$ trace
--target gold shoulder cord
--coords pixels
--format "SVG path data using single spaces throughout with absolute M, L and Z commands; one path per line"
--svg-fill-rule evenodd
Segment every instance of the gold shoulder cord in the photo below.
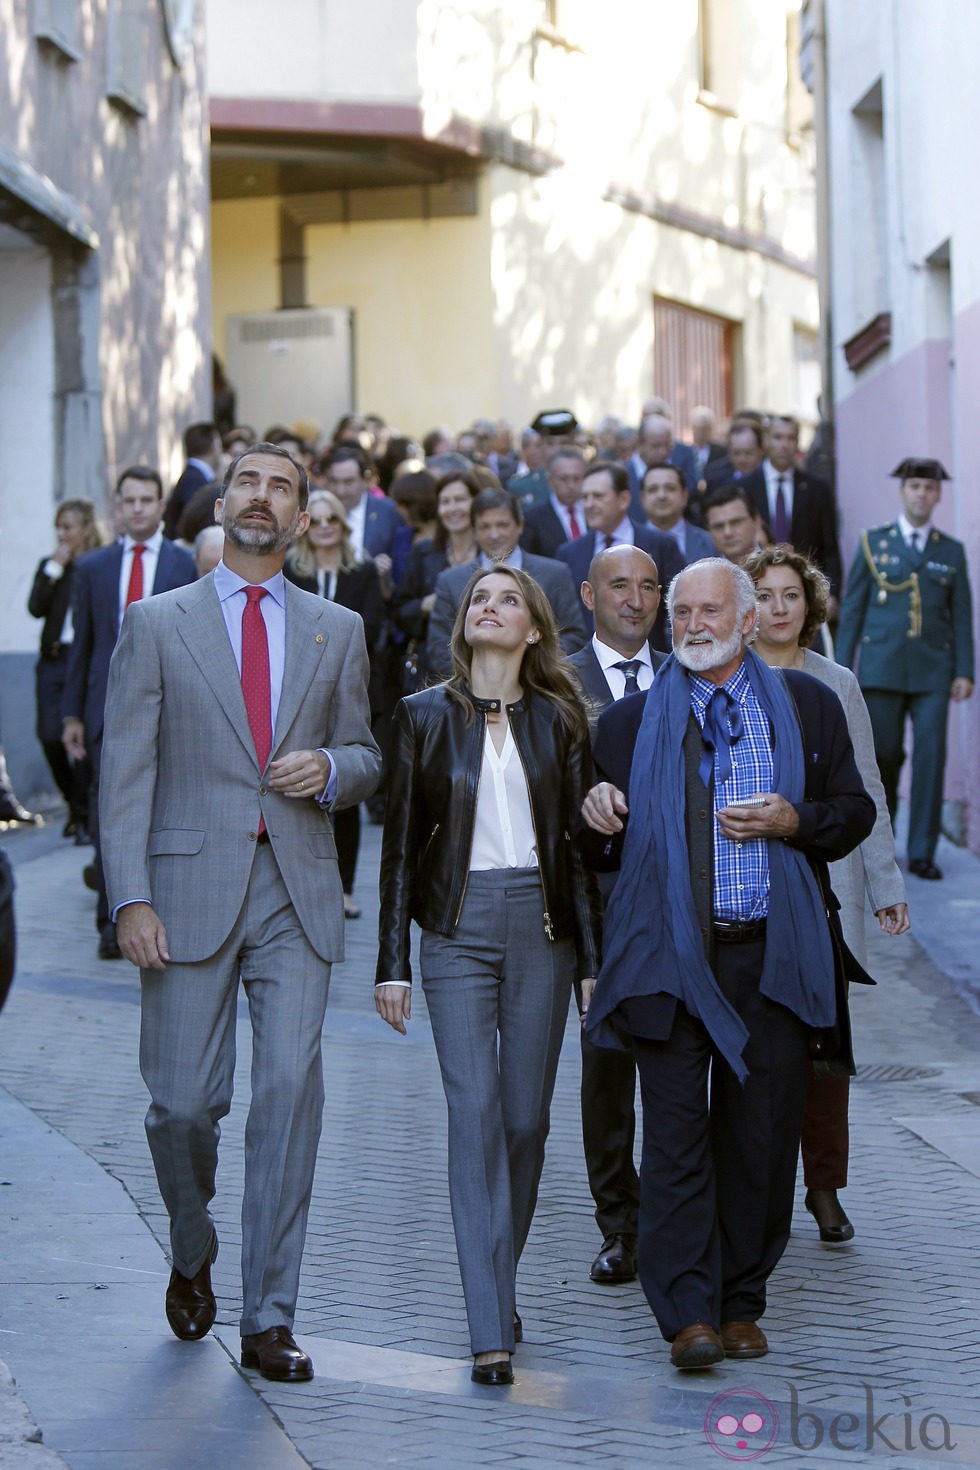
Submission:
M 880 604 L 885 604 L 889 593 L 901 593 L 906 591 L 910 592 L 908 637 L 914 638 L 922 637 L 922 608 L 920 587 L 917 572 L 913 571 L 907 579 L 901 583 L 891 583 L 880 571 L 875 563 L 869 541 L 868 532 L 864 530 L 861 534 L 861 545 L 869 570 L 879 589 L 877 599 Z

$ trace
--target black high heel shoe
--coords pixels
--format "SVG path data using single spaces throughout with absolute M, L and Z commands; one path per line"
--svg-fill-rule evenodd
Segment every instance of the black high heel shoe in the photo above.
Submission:
M 471 1381 L 484 1386 L 505 1386 L 513 1384 L 514 1380 L 513 1370 L 511 1361 L 509 1357 L 507 1359 L 481 1364 L 474 1362 L 471 1372 Z
M 805 1194 L 804 1203 L 806 1209 L 814 1218 L 817 1223 L 821 1242 L 833 1244 L 842 1244 L 851 1240 L 855 1233 L 854 1228 L 839 1202 L 835 1190 L 812 1190 L 808 1189 Z M 814 1196 L 825 1195 L 830 1196 L 840 1213 L 840 1220 L 835 1223 L 828 1223 L 825 1218 L 821 1219 L 815 1204 Z

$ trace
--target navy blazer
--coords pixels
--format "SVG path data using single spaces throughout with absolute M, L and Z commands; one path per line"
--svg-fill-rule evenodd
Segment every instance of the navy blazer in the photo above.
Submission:
M 546 557 L 555 557 L 558 548 L 568 540 L 567 532 L 550 500 L 531 506 L 526 512 L 520 542 L 522 549 L 533 554 Z M 579 511 L 580 530 L 585 531 L 584 512 Z
M 661 585 L 665 591 L 671 581 L 685 566 L 679 547 L 673 538 L 647 524 L 643 526 L 634 525 L 634 544 L 653 558 L 657 566 Z M 589 532 L 576 540 L 567 542 L 557 550 L 556 558 L 567 564 L 577 591 L 588 576 L 589 568 L 595 552 L 596 532 Z M 668 652 L 670 647 L 666 632 L 665 598 L 661 604 L 650 640 L 651 646 L 663 652 Z M 594 617 L 583 605 L 583 613 L 589 635 L 594 631 Z
M 842 567 L 838 539 L 836 506 L 830 486 L 826 482 L 799 469 L 792 471 L 793 483 L 793 505 L 790 528 L 790 541 L 795 550 L 811 558 L 830 580 L 832 596 L 839 597 L 842 577 Z M 751 496 L 763 521 L 772 529 L 765 474 L 761 466 L 741 481 L 742 486 Z
M 368 494 L 366 498 L 363 550 L 364 557 L 375 557 L 381 554 L 391 554 L 393 541 L 399 528 L 405 524 L 397 508 L 392 500 Z
M 124 543 L 120 541 L 83 555 L 74 562 L 72 605 L 74 636 L 68 662 L 62 708 L 62 718 L 80 718 L 84 721 L 86 741 L 90 744 L 101 739 L 110 662 L 120 628 L 119 587 Z M 187 585 L 198 579 L 193 555 L 165 538 L 160 547 L 151 596 Z
M 164 515 L 163 526 L 165 536 L 173 540 L 178 535 L 177 528 L 182 512 L 197 491 L 203 486 L 214 482 L 214 475 L 208 476 L 196 465 L 188 464 L 173 487 L 169 496 Z

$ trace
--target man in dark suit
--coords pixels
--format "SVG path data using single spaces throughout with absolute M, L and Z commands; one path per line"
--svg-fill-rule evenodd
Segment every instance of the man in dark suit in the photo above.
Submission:
M 768 431 L 768 455 L 758 470 L 744 479 L 743 484 L 752 496 L 763 520 L 770 528 L 775 543 L 789 542 L 797 551 L 813 559 L 831 582 L 831 599 L 828 609 L 828 621 L 836 622 L 842 575 L 841 560 L 838 539 L 836 506 L 829 485 L 797 467 L 799 429 L 795 418 L 779 414 L 771 419 Z
M 740 482 L 760 467 L 765 456 L 764 432 L 761 420 L 735 417 L 730 427 L 727 440 L 727 453 L 709 462 L 704 475 L 705 491 L 709 492 L 724 485 Z
M 640 425 L 637 446 L 627 465 L 633 510 L 642 519 L 640 490 L 646 470 L 657 464 L 672 463 L 679 467 L 690 492 L 697 487 L 695 459 L 692 447 L 674 439 L 670 419 L 658 412 L 644 415 Z
M 631 498 L 626 469 L 612 461 L 596 461 L 589 468 L 584 479 L 582 497 L 588 533 L 558 549 L 556 557 L 568 566 L 575 586 L 580 587 L 586 581 L 594 554 L 613 545 L 636 545 L 649 554 L 657 565 L 662 585 L 666 587 L 675 574 L 683 569 L 684 561 L 676 541 L 647 525 L 637 525 L 630 516 Z M 652 645 L 664 652 L 667 646 L 662 608 L 652 634 Z M 591 633 L 593 625 L 592 612 L 586 609 L 587 626 Z
M 876 809 L 860 780 L 841 704 L 827 687 L 797 670 L 771 671 L 747 646 L 757 623 L 755 589 L 743 569 L 717 558 L 683 571 L 668 592 L 674 657 L 662 667 L 647 694 L 621 700 L 601 715 L 593 747 L 599 783 L 585 800 L 583 850 L 596 867 L 621 869 L 606 915 L 603 967 L 588 1004 L 587 1033 L 597 1044 L 618 1045 L 624 1032 L 635 1049 L 643 1103 L 639 1265 L 642 1286 L 678 1369 L 701 1369 L 720 1361 L 763 1356 L 769 1347 L 758 1321 L 766 1309 L 766 1283 L 789 1241 L 811 1032 L 837 1024 L 837 988 L 827 863 L 846 855 L 872 831 Z
M 352 524 L 350 543 L 358 559 L 373 559 L 382 578 L 391 572 L 391 547 L 396 532 L 403 522 L 395 504 L 388 498 L 370 494 L 370 468 L 366 453 L 357 445 L 345 443 L 335 446 L 324 455 L 318 467 L 324 475 L 326 487 L 340 499 Z
M 583 1029 L 581 1103 L 584 1150 L 596 1221 L 603 1238 L 601 1248 L 591 1265 L 590 1277 L 597 1284 L 617 1284 L 635 1279 L 639 1200 L 639 1183 L 634 1163 L 636 1065 L 631 1050 L 618 1051 L 594 1045 Z M 624 695 L 647 690 L 665 656 L 651 650 L 648 641 L 661 601 L 658 570 L 650 555 L 636 546 L 619 546 L 596 553 L 582 588 L 583 600 L 594 616 L 596 630 L 591 640 L 569 659 L 594 709 L 599 713 Z M 616 875 L 602 872 L 598 879 L 604 900 L 610 895 Z
M 446 678 L 451 670 L 449 642 L 460 599 L 470 577 L 479 566 L 489 567 L 498 562 L 519 567 L 535 578 L 545 593 L 554 611 L 563 650 L 569 654 L 582 647 L 587 638 L 582 605 L 567 568 L 554 560 L 523 552 L 519 544 L 523 522 L 520 503 L 509 491 L 489 489 L 474 497 L 471 510 L 475 539 L 481 553 L 476 561 L 442 571 L 436 581 L 435 600 L 430 616 L 426 640 L 426 663 L 434 678 Z
M 940 833 L 949 701 L 961 702 L 973 693 L 974 661 L 971 593 L 964 545 L 930 523 L 948 472 L 936 459 L 905 459 L 893 473 L 900 480 L 903 511 L 897 521 L 864 532 L 850 575 L 842 608 L 836 653 L 839 662 L 850 667 L 859 648 L 858 678 L 871 716 L 876 756 L 893 822 L 895 817 L 907 717 L 911 718 L 913 741 L 908 850 L 910 872 L 929 881 L 943 878 L 933 858 Z
M 73 635 L 62 702 L 64 746 L 71 760 L 89 758 L 91 773 L 89 808 L 90 833 L 94 846 L 94 878 L 97 897 L 96 923 L 100 936 L 98 953 L 102 959 L 119 959 L 119 951 L 107 904 L 98 830 L 98 799 L 105 704 L 110 662 L 126 607 L 133 601 L 189 584 L 197 577 L 192 555 L 165 538 L 161 529 L 164 507 L 161 477 L 153 468 L 138 466 L 123 470 L 115 491 L 116 521 L 122 537 L 113 544 L 82 556 L 75 563 L 72 598 Z
M 188 426 L 183 435 L 183 441 L 186 463 L 184 470 L 172 490 L 164 513 L 164 534 L 171 540 L 176 538 L 182 513 L 191 499 L 203 486 L 214 482 L 223 451 L 222 440 L 217 426 L 211 422 L 197 422 Z
M 709 467 L 725 458 L 726 450 L 724 445 L 711 438 L 716 417 L 708 406 L 697 406 L 691 410 L 690 419 L 696 485 L 700 488 L 705 484 Z
M 525 512 L 521 543 L 523 550 L 544 557 L 554 557 L 559 546 L 582 535 L 587 530 L 581 498 L 586 466 L 585 456 L 572 445 L 555 450 L 549 457 L 547 471 L 550 493 L 547 501 L 532 504 Z
M 686 517 L 690 495 L 680 469 L 674 464 L 651 466 L 644 477 L 641 489 L 641 500 L 649 525 L 659 532 L 672 538 L 677 544 L 685 565 L 717 554 L 711 535 L 701 527 L 693 525 Z

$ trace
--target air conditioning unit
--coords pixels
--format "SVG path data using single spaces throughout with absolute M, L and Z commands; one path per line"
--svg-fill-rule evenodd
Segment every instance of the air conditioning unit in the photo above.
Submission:
M 354 310 L 336 307 L 283 310 L 227 318 L 226 374 L 236 392 L 236 419 L 252 426 L 260 434 L 271 425 L 310 421 L 315 423 L 328 435 L 339 417 L 354 408 Z

